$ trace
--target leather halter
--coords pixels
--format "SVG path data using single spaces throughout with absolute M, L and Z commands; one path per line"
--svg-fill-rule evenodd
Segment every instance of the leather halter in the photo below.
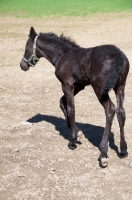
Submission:
M 24 56 L 22 58 L 29 66 L 34 67 L 38 60 L 39 61 L 39 58 L 37 58 L 35 51 L 36 51 L 36 41 L 39 36 L 39 35 L 37 35 L 34 40 L 34 44 L 33 44 L 33 52 L 29 59 L 26 59 Z M 31 61 L 33 62 L 31 63 Z M 32 64 L 33 63 L 33 64 Z

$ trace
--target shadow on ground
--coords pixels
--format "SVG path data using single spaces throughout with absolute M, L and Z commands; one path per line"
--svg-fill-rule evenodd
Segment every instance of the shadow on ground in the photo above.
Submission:
M 60 135 L 62 135 L 65 139 L 70 140 L 70 133 L 69 129 L 68 129 L 66 124 L 66 120 L 53 116 L 37 114 L 38 115 L 33 116 L 33 117 L 28 119 L 27 122 L 32 123 L 38 123 L 42 121 L 45 121 L 54 125 L 56 130 L 59 131 Z M 85 124 L 76 122 L 77 126 L 77 127 L 82 131 L 84 135 L 88 140 L 90 142 L 95 146 L 99 148 L 99 145 L 101 141 L 103 135 L 104 129 L 103 127 L 97 126 L 90 124 Z M 120 154 L 118 150 L 118 148 L 115 144 L 114 135 L 111 131 L 109 139 L 109 145 L 111 149 L 113 149 L 116 153 L 119 158 Z

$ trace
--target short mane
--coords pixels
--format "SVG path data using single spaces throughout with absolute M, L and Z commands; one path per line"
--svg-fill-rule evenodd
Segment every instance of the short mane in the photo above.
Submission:
M 58 36 L 54 33 L 50 32 L 52 33 L 41 33 L 39 34 L 42 39 L 50 41 L 49 40 L 51 41 L 52 39 L 52 44 L 55 44 L 59 42 L 60 43 L 66 46 L 69 46 L 70 48 L 74 47 L 72 48 L 77 48 L 81 46 L 78 45 L 72 40 L 68 37 L 66 37 L 62 34 L 59 36 Z

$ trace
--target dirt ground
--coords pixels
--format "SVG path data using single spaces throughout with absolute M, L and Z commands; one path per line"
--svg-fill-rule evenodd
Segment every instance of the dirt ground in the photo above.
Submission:
M 128 200 L 132 199 L 132 136 L 131 132 L 132 118 L 132 72 L 131 67 L 127 80 L 125 101 L 124 105 L 127 117 L 125 127 L 126 139 L 128 146 L 128 157 L 123 159 L 118 158 L 120 138 L 118 124 L 116 116 L 115 116 L 110 136 L 109 147 L 109 164 L 107 168 L 100 168 L 98 160 L 100 152 L 98 148 L 104 130 L 105 120 L 105 116 L 103 108 L 99 103 L 91 87 L 87 87 L 84 91 L 80 92 L 75 98 L 76 110 L 76 121 L 79 128 L 83 131 L 84 135 L 80 145 L 73 151 L 69 150 L 67 145 L 70 137 L 70 132 L 67 126 L 62 112 L 59 107 L 59 100 L 62 95 L 61 85 L 54 75 L 54 67 L 44 59 L 40 60 L 36 67 L 26 72 L 22 71 L 19 66 L 21 58 L 23 54 L 30 27 L 34 26 L 37 32 L 54 32 L 58 34 L 64 33 L 67 36 L 69 36 L 81 46 L 86 47 L 96 46 L 102 44 L 115 44 L 125 52 L 132 66 L 132 15 L 123 13 L 119 15 L 115 14 L 90 16 L 86 18 L 60 18 L 26 19 L 1 17 L 0 20 L 0 114 L 0 200 L 69 200 L 73 199 L 82 200 L 108 200 L 106 199 L 115 200 Z M 116 104 L 114 93 L 110 91 L 110 96 Z

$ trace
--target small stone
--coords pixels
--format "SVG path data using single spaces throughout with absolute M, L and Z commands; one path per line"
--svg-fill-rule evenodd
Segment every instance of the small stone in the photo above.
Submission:
M 51 173 L 55 173 L 56 170 L 55 169 L 51 169 Z
M 82 131 L 80 129 L 77 134 L 77 137 L 80 139 L 84 139 L 84 135 Z
M 132 163 L 129 163 L 128 165 L 131 169 L 132 167 Z
M 14 152 L 19 152 L 19 150 L 20 149 L 16 148 L 15 147 Z
M 26 175 L 22 173 L 17 174 L 18 177 L 25 177 Z
M 49 92 L 49 89 L 46 89 L 46 92 Z
M 27 121 L 23 121 L 22 123 L 21 121 L 21 125 L 28 126 L 32 126 L 33 124 Z

